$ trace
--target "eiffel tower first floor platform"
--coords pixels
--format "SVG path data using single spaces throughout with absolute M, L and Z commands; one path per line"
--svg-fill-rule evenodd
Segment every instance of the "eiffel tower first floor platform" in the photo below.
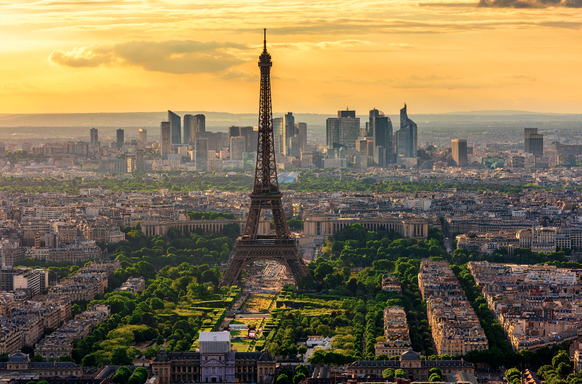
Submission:
M 236 250 L 222 279 L 220 286 L 227 286 L 236 285 L 242 270 L 251 263 L 262 260 L 268 260 L 275 261 L 285 266 L 292 276 L 296 283 L 304 276 L 310 273 L 297 248 L 295 240 L 251 241 L 244 241 L 239 238 L 236 245 Z

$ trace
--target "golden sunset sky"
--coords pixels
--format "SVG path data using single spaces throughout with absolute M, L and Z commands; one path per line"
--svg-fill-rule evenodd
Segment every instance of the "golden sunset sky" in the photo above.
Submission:
M 582 114 L 582 0 L 480 0 L 459 3 L 446 0 L 373 1 L 369 0 L 326 0 L 252 1 L 238 0 L 174 1 L 70 0 L 16 1 L 0 0 L 0 113 L 161 111 L 165 109 L 236 112 L 255 112 L 258 108 L 259 80 L 257 62 L 262 46 L 262 28 L 268 28 L 268 48 L 273 58 L 272 79 L 274 111 L 329 113 L 348 106 L 361 113 L 374 107 L 395 114 L 405 101 L 411 113 L 429 113 L 499 109 Z

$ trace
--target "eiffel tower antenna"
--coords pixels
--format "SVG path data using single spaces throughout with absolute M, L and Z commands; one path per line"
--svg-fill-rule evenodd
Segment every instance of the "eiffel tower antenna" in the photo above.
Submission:
M 242 236 L 237 239 L 235 252 L 219 286 L 235 285 L 243 268 L 252 262 L 260 260 L 272 260 L 284 265 L 293 277 L 296 283 L 309 272 L 296 246 L 296 238 L 290 233 L 282 203 L 282 194 L 279 189 L 274 144 L 270 76 L 272 61 L 266 46 L 266 29 L 264 29 L 264 48 L 259 58 L 258 64 L 261 74 L 258 131 L 257 158 L 253 190 L 250 195 L 251 204 Z M 275 234 L 262 235 L 258 233 L 260 216 L 263 210 L 271 210 L 275 228 Z

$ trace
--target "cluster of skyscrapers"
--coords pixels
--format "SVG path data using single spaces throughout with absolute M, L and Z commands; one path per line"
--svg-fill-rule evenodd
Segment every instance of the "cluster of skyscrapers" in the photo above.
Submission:
M 213 163 L 225 160 L 232 162 L 242 162 L 242 169 L 254 168 L 255 154 L 257 148 L 258 134 L 257 128 L 252 126 L 230 126 L 227 132 L 207 132 L 205 128 L 205 116 L 201 114 L 195 115 L 184 115 L 182 132 L 181 117 L 172 111 L 168 111 L 168 120 L 161 123 L 160 153 L 163 158 L 172 159 L 190 155 L 191 160 L 195 162 L 197 170 L 205 170 L 214 169 Z M 307 145 L 307 125 L 303 123 L 295 123 L 294 115 L 290 112 L 281 117 L 273 119 L 275 149 L 277 153 L 294 158 L 298 158 Z
M 360 154 L 361 168 L 373 165 L 380 167 L 398 163 L 405 159 L 415 159 L 417 155 L 418 136 L 416 123 L 408 117 L 406 104 L 400 111 L 400 129 L 394 133 L 391 119 L 378 109 L 372 109 L 369 113 L 369 119 L 364 130 L 360 126 L 360 119 L 356 117 L 356 111 L 347 109 L 338 111 L 338 118 L 328 118 L 326 122 L 326 143 L 330 151 L 339 153 L 342 149 L 355 148 Z
M 274 144 L 276 153 L 280 153 L 286 156 L 299 157 L 300 155 L 300 149 L 305 149 L 307 145 L 307 123 L 295 123 L 295 119 L 291 111 L 286 114 L 280 118 L 273 118 Z

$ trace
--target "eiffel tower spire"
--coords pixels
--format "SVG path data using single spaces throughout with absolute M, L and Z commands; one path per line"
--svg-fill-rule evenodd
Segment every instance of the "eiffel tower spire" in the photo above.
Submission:
M 249 263 L 260 260 L 274 260 L 286 266 L 293 276 L 296 282 L 302 277 L 308 274 L 307 268 L 296 247 L 296 239 L 292 236 L 287 223 L 282 203 L 282 194 L 279 189 L 274 144 L 270 76 L 270 70 L 272 66 L 271 56 L 267 50 L 265 28 L 264 33 L 264 46 L 258 64 L 261 74 L 258 131 L 257 158 L 253 190 L 250 195 L 251 204 L 242 236 L 237 239 L 236 250 L 224 275 L 220 286 L 236 284 L 241 271 Z M 275 234 L 263 235 L 258 234 L 260 216 L 263 210 L 271 210 L 275 228 Z

